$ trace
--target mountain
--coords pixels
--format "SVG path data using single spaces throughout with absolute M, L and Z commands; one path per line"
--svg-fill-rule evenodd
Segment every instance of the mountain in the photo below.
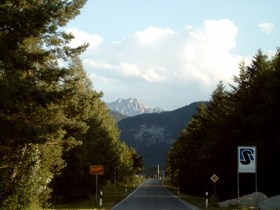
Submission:
M 158 108 L 152 109 L 143 104 L 140 100 L 131 98 L 128 99 L 119 99 L 114 102 L 108 103 L 107 102 L 107 106 L 111 111 L 115 111 L 118 112 L 123 115 L 128 116 L 135 116 L 140 114 L 151 113 L 159 113 L 165 110 Z
M 176 110 L 165 112 L 138 115 L 133 117 L 126 118 L 118 122 L 118 126 L 121 131 L 120 140 L 125 142 L 128 146 L 136 149 L 137 153 L 144 156 L 145 164 L 146 166 L 150 166 L 159 164 L 164 167 L 165 163 L 165 158 L 168 151 L 172 143 L 174 142 L 191 119 L 193 115 L 197 113 L 197 106 L 203 102 L 195 102 Z
M 122 114 L 116 111 L 114 111 L 110 110 L 110 114 L 112 118 L 113 117 L 114 118 L 116 123 L 117 123 L 121 120 L 127 118 L 128 116 Z

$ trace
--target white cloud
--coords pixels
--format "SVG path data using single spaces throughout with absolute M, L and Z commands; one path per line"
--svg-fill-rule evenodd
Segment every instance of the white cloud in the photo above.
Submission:
M 116 69 L 116 67 L 115 66 L 108 63 L 98 63 L 93 60 L 88 59 L 84 59 L 83 62 L 85 65 L 90 67 L 90 68 L 105 69 Z
M 224 19 L 219 20 L 207 20 L 200 26 L 187 26 L 180 31 L 174 31 L 168 28 L 164 29 L 151 26 L 141 31 L 126 37 L 122 40 L 112 43 L 104 43 L 102 38 L 97 35 L 92 35 L 72 29 L 78 40 L 85 42 L 85 40 L 91 40 L 96 48 L 90 51 L 90 53 L 84 53 L 82 57 L 85 68 L 90 74 L 96 89 L 104 91 L 106 100 L 112 101 L 118 98 L 133 97 L 140 99 L 144 97 L 154 101 L 160 106 L 161 101 L 168 99 L 177 103 L 185 97 L 191 101 L 208 100 L 212 92 L 220 80 L 232 83 L 232 76 L 238 74 L 238 62 L 240 58 L 231 55 L 229 50 L 236 46 L 235 39 L 239 30 L 232 21 Z M 115 95 L 115 99 L 111 97 Z
M 120 64 L 118 68 L 122 73 L 125 77 L 132 76 L 137 76 L 141 75 L 141 71 L 137 65 L 132 63 L 122 62 L 120 62 Z
M 121 62 L 119 64 L 115 65 L 116 64 L 103 63 L 99 63 L 93 60 L 88 59 L 84 59 L 83 62 L 85 66 L 91 68 L 99 70 L 102 69 L 102 71 L 99 71 L 100 74 L 107 75 L 107 77 L 120 77 L 120 78 L 124 77 L 137 76 L 141 75 L 141 72 L 137 65 L 131 63 Z
M 72 33 L 75 37 L 76 38 L 72 39 L 70 43 L 72 47 L 77 47 L 82 45 L 86 43 L 88 43 L 90 44 L 89 48 L 94 48 L 102 44 L 103 40 L 104 39 L 100 36 L 95 34 L 90 34 L 84 31 L 81 31 L 76 28 L 70 28 L 65 31 L 68 33 Z
M 275 28 L 273 24 L 269 23 L 262 23 L 258 25 L 260 27 L 261 31 L 267 34 L 271 34 L 273 32 L 274 28 Z
M 182 69 L 183 77 L 188 80 L 196 80 L 197 82 L 201 82 L 201 88 L 205 90 L 209 89 L 209 87 L 213 88 L 220 79 L 226 82 L 230 82 L 232 75 L 237 73 L 237 68 L 238 66 L 237 61 L 234 57 L 230 55 L 229 51 L 236 46 L 235 39 L 238 29 L 231 21 L 224 19 L 218 21 L 216 20 L 207 20 L 203 23 L 202 27 L 193 28 L 193 30 L 189 31 L 189 37 L 186 37 L 186 43 L 182 57 L 183 61 L 182 65 Z
M 151 69 L 147 71 L 143 76 L 143 77 L 146 81 L 153 82 L 159 82 L 164 81 L 168 78 L 164 75 L 161 75 L 156 71 L 153 69 Z
M 174 33 L 170 28 L 164 29 L 158 28 L 151 26 L 149 27 L 143 31 L 140 31 L 136 32 L 136 36 L 141 44 L 148 44 L 158 40 L 166 35 L 173 35 Z
M 185 28 L 185 30 L 192 30 L 193 28 L 193 26 L 189 25 L 188 24 Z

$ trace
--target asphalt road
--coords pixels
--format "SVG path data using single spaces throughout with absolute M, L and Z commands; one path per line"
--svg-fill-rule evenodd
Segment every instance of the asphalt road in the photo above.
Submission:
M 143 183 L 131 194 L 124 200 L 112 208 L 111 210 L 197 210 L 199 209 L 181 200 L 167 191 L 163 185 L 162 180 L 154 179 L 149 179 Z

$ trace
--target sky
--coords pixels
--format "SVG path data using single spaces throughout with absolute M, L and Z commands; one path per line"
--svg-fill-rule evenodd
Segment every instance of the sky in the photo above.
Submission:
M 91 44 L 81 56 L 84 68 L 93 82 L 94 90 L 103 92 L 102 101 L 107 102 L 112 102 L 118 99 L 137 98 L 150 108 L 159 107 L 167 111 L 175 110 L 196 101 L 209 100 L 219 81 L 223 82 L 228 90 L 230 90 L 229 84 L 233 84 L 232 77 L 239 74 L 238 63 L 243 60 L 249 65 L 254 55 L 260 49 L 269 56 L 273 56 L 280 44 L 280 15 L 279 11 L 280 5 L 280 0 L 132 0 L 89 0 L 76 18 L 68 23 L 65 29 L 76 37 L 70 42 L 73 47 L 86 43 Z

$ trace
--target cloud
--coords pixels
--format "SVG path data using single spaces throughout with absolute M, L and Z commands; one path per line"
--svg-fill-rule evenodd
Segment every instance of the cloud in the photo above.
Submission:
M 271 34 L 273 31 L 275 27 L 273 24 L 269 23 L 262 23 L 258 25 L 260 27 L 261 31 L 267 34 Z
M 89 48 L 94 48 L 102 44 L 103 40 L 104 39 L 100 36 L 95 34 L 90 34 L 84 31 L 81 31 L 76 28 L 70 28 L 65 31 L 68 33 L 72 33 L 75 37 L 75 38 L 71 40 L 70 45 L 73 47 L 77 47 L 86 43 L 88 43 L 90 44 Z
M 170 28 L 164 29 L 158 28 L 151 26 L 149 27 L 143 31 L 140 31 L 136 32 L 136 36 L 141 44 L 148 44 L 158 40 L 163 37 L 167 35 L 173 35 L 174 33 Z
M 231 21 L 224 19 L 218 21 L 216 20 L 207 20 L 203 23 L 202 27 L 195 28 L 189 32 L 189 37 L 186 37 L 186 43 L 184 51 L 182 54 L 184 62 L 182 67 L 183 73 L 186 78 L 189 74 L 189 79 L 193 80 L 194 79 L 202 82 L 202 86 L 213 86 L 213 83 L 216 84 L 218 80 L 222 80 L 228 82 L 232 74 L 236 73 L 237 67 L 237 63 L 236 58 L 230 55 L 229 51 L 236 46 L 235 39 L 238 32 L 238 28 Z
M 106 100 L 110 102 L 119 98 L 123 98 L 134 97 L 144 101 L 148 105 L 147 101 L 158 103 L 169 101 L 171 107 L 173 102 L 174 103 L 187 105 L 186 98 L 190 101 L 207 100 L 220 80 L 232 83 L 232 76 L 238 74 L 238 63 L 240 57 L 231 55 L 230 50 L 236 46 L 235 39 L 239 30 L 232 21 L 225 19 L 219 20 L 206 20 L 199 26 L 193 26 L 187 25 L 183 30 L 175 31 L 169 28 L 158 28 L 154 26 L 150 26 L 143 30 L 134 33 L 114 43 L 106 43 L 101 36 L 88 34 L 77 29 L 70 29 L 76 38 L 75 43 L 90 42 L 94 46 L 81 56 L 83 60 L 84 67 L 90 75 L 96 89 L 104 91 Z

